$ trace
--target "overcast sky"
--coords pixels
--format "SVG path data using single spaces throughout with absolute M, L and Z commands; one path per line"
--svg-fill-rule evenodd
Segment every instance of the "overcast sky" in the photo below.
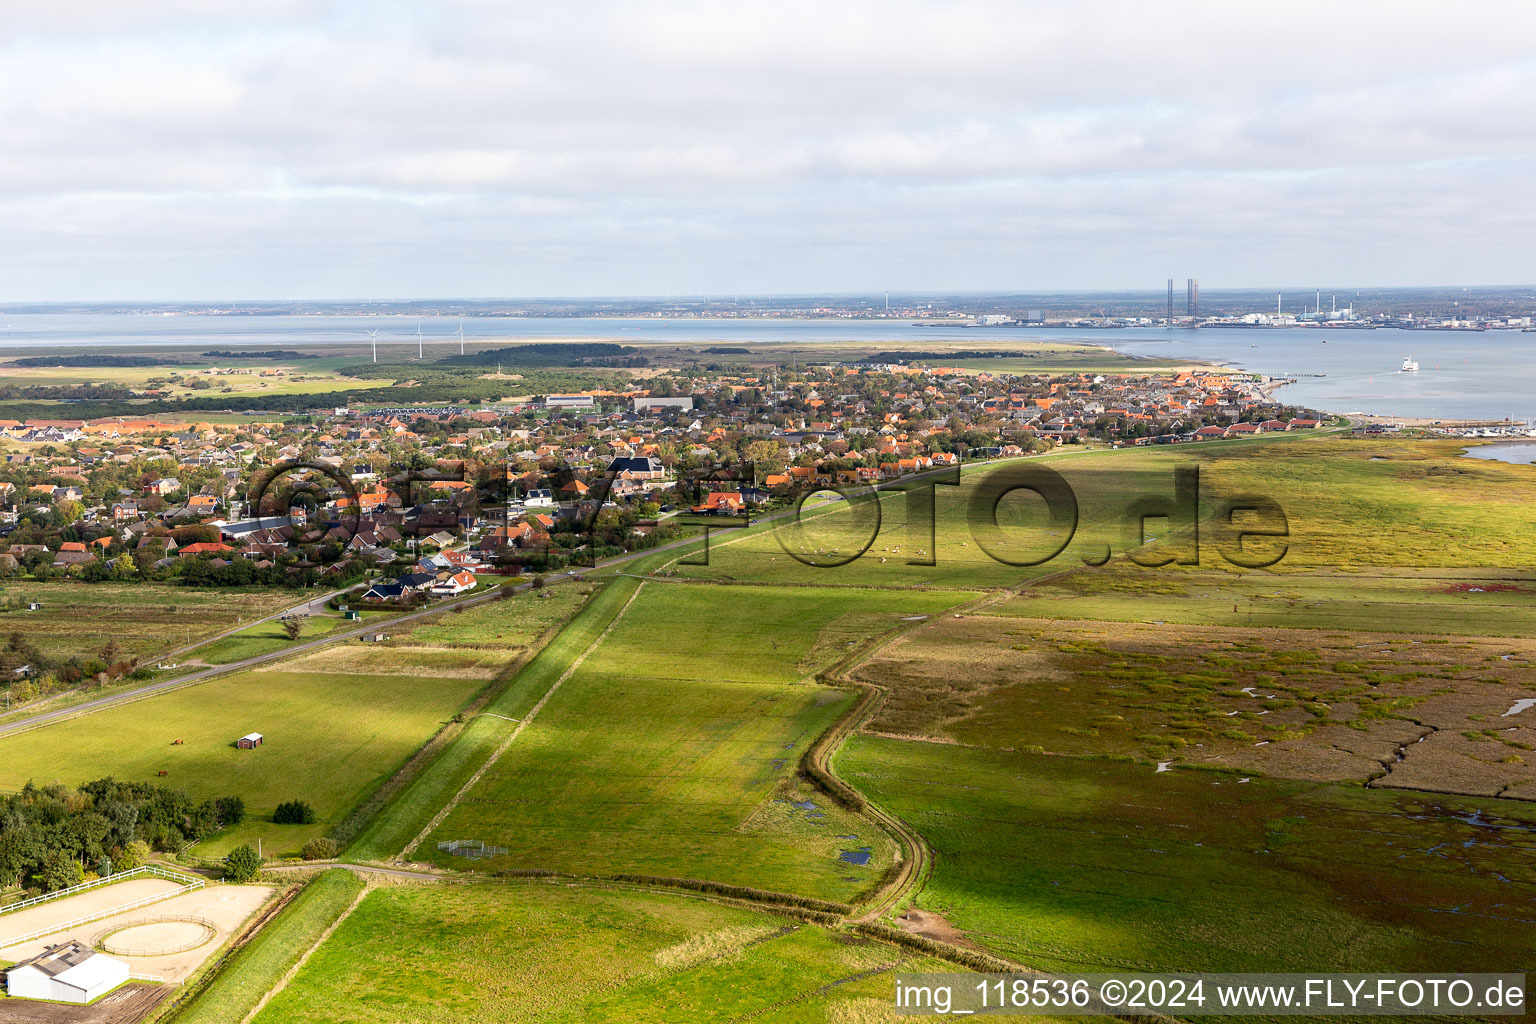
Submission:
M 0 39 L 0 297 L 7 300 L 504 296 L 936 289 L 1157 288 L 1165 277 L 1200 276 L 1203 287 L 1531 283 L 1536 226 L 1536 4 L 1460 2 L 1113 3 L 931 2 L 509 3 L 502 0 L 435 0 L 431 4 L 261 1 L 210 14 L 202 0 L 10 3 Z

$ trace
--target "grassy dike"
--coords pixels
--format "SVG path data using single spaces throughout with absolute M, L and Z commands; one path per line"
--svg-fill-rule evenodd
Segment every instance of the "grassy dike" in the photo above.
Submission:
M 262 928 L 249 943 L 238 950 L 203 990 L 165 1019 L 176 1024 L 234 1024 L 244 1019 L 356 899 L 364 884 L 354 872 L 335 867 L 312 880 L 275 919 Z
M 400 854 L 518 726 L 506 718 L 521 718 L 549 689 L 570 664 L 602 634 L 639 587 L 641 580 L 618 576 L 603 586 L 557 637 L 524 667 L 510 686 L 464 729 L 460 736 L 402 792 L 345 853 L 348 859 L 363 861 L 384 861 Z

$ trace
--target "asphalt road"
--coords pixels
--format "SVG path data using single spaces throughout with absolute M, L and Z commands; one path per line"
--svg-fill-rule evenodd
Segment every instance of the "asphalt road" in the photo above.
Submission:
M 428 616 L 441 614 L 457 607 L 469 607 L 488 601 L 509 590 L 515 592 L 530 589 L 532 583 L 520 583 L 443 603 L 395 617 L 382 624 L 373 624 L 328 634 L 324 637 L 292 644 L 278 651 L 196 671 L 52 711 L 44 712 L 0 726 L 0 736 L 22 732 L 127 702 L 141 699 L 227 673 L 286 658 L 338 642 L 357 638 L 366 633 L 379 632 Z M 698 542 L 696 538 L 685 538 L 648 549 L 605 560 L 597 565 L 596 569 L 604 569 Z M 574 575 L 563 574 L 546 576 L 548 586 L 571 582 Z M 331 594 L 309 600 L 298 608 L 307 608 L 324 603 Z M 267 618 L 276 618 L 289 612 L 281 612 Z

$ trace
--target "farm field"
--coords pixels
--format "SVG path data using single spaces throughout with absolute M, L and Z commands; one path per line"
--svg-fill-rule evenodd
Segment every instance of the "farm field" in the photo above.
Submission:
M 938 914 L 992 951 L 1047 970 L 1403 971 L 1474 970 L 1498 963 L 1520 971 L 1536 963 L 1536 915 L 1530 904 L 1536 813 L 1530 804 L 1370 790 L 1349 786 L 1194 771 L 1156 772 L 1142 764 L 861 736 L 851 741 L 837 762 L 841 775 L 919 830 L 937 851 L 933 876 L 916 905 Z
M 694 877 L 834 899 L 850 899 L 869 887 L 894 856 L 894 845 L 865 821 L 795 788 L 790 781 L 800 752 L 849 706 L 850 693 L 808 682 L 856 643 L 913 616 L 933 615 L 966 599 L 966 594 L 687 585 L 647 583 L 527 729 L 418 848 L 413 857 L 452 867 L 456 859 L 434 848 L 437 841 L 476 840 L 506 848 L 507 855 L 476 863 L 485 867 L 534 867 L 588 874 L 627 873 Z M 870 847 L 867 865 L 852 865 L 840 859 L 843 850 Z M 677 622 L 689 622 L 688 661 L 679 658 Z
M 95 658 L 108 640 L 114 640 L 128 658 L 162 653 L 217 634 L 301 603 L 305 595 L 285 590 L 191 588 L 164 584 L 7 581 L 3 587 L 6 611 L 0 612 L 0 635 L 20 631 L 47 653 L 57 657 Z M 41 602 L 41 610 L 25 611 L 25 602 Z
M 822 928 L 752 910 L 665 893 L 522 881 L 454 886 L 395 886 L 372 890 L 329 940 L 255 1019 L 256 1024 L 298 1024 L 335 1020 L 337 1004 L 348 1006 L 347 1019 L 375 1024 L 449 1018 L 467 1022 L 511 1020 L 649 1022 L 738 1020 L 745 1015 L 776 1022 L 895 1021 L 888 1007 L 892 972 L 951 969 L 892 946 L 833 935 Z M 454 953 L 422 957 L 422 949 Z
M 1365 569 L 1466 570 L 1470 576 L 1536 564 L 1536 476 L 1525 467 L 1465 458 L 1458 442 L 1281 434 L 1253 439 L 1153 448 L 1057 452 L 1004 465 L 978 465 L 966 470 L 960 486 L 934 486 L 935 548 L 907 531 L 906 497 L 886 491 L 876 540 L 857 561 L 832 568 L 809 567 L 790 555 L 790 549 L 829 562 L 857 551 L 873 527 L 872 501 L 817 515 L 802 527 L 779 523 L 713 541 L 709 566 L 677 565 L 679 572 L 694 577 L 875 586 L 1015 586 L 1140 547 L 1137 513 L 1173 508 L 1175 468 L 1198 467 L 1201 493 L 1199 568 L 1236 576 L 1247 571 L 1232 563 L 1281 553 L 1280 541 L 1238 537 L 1245 527 L 1267 525 L 1244 513 L 1230 523 L 1223 511 L 1253 497 L 1272 499 L 1284 512 L 1289 536 L 1274 571 L 1284 575 L 1315 570 L 1351 574 Z M 1065 543 L 1062 553 L 1037 566 L 1013 566 L 989 557 L 968 523 L 971 498 L 993 474 L 1019 474 L 1037 465 L 1059 472 L 1077 496 L 1076 532 L 1047 520 L 1041 500 L 1022 491 L 1003 498 L 997 510 L 1002 531 L 983 541 L 1012 561 L 1038 560 Z M 1144 561 L 1194 553 L 1187 524 L 1148 518 Z M 1145 573 L 1154 578 L 1189 570 L 1177 564 Z M 932 567 L 905 564 L 914 554 L 937 561 Z
M 195 799 L 234 794 L 246 800 L 247 821 L 194 848 L 204 856 L 219 856 L 238 843 L 262 840 L 268 856 L 296 852 L 308 838 L 322 833 L 396 769 L 487 682 L 491 672 L 361 673 L 332 662 L 325 671 L 306 671 L 303 663 L 285 663 L 278 669 L 233 674 L 0 739 L 0 788 L 16 790 L 27 782 L 75 784 L 106 776 L 139 781 L 157 781 L 186 790 Z M 315 825 L 274 825 L 269 819 L 277 803 L 298 798 L 311 802 L 319 819 Z M 252 731 L 265 734 L 266 743 L 257 750 L 236 750 L 233 740 Z

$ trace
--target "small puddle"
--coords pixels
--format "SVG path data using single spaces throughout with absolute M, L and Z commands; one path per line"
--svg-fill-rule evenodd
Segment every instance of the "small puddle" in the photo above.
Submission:
M 1156 773 L 1161 773 L 1169 771 L 1173 762 L 1169 761 L 1157 762 Z
M 1536 699 L 1528 698 L 1524 698 L 1515 701 L 1511 708 L 1500 716 L 1503 717 L 1508 717 L 1519 714 L 1524 711 L 1536 706 Z
M 817 809 L 817 805 L 811 800 L 806 800 L 802 801 L 792 801 L 792 806 L 800 810 L 811 811 Z
M 853 850 L 842 850 L 839 855 L 840 861 L 856 865 L 868 865 L 872 855 L 872 850 L 869 846 Z

